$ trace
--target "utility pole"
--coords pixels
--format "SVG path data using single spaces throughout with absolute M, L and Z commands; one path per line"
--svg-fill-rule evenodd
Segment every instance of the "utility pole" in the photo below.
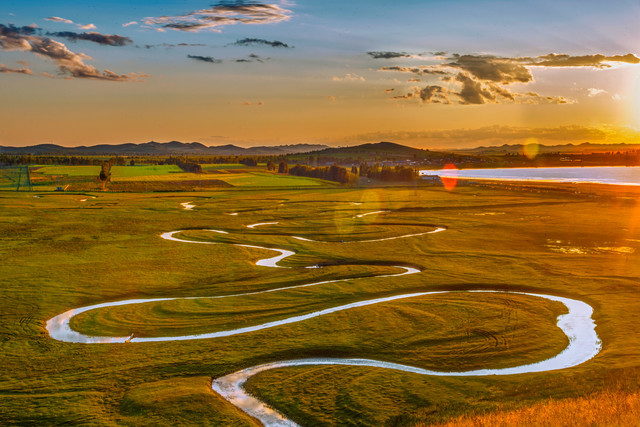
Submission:
M 26 166 L 27 183 L 28 187 L 28 191 L 32 191 L 31 183 L 30 178 L 30 173 L 29 166 Z

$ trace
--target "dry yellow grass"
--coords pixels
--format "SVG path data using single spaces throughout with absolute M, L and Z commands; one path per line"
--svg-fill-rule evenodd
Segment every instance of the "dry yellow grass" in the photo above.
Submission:
M 589 426 L 640 426 L 640 393 L 636 392 L 632 393 L 617 391 L 607 391 L 585 397 L 559 400 L 552 400 L 516 410 L 499 412 L 473 416 L 466 416 L 455 419 L 443 424 L 437 424 L 438 427 L 487 427 L 550 426 L 558 427 Z M 416 427 L 426 426 L 426 424 L 419 423 Z

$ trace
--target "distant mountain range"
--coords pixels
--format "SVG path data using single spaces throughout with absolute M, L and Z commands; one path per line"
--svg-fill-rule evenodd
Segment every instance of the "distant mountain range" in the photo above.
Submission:
M 586 154 L 600 152 L 611 152 L 636 150 L 640 150 L 640 144 L 595 144 L 586 142 L 578 144 L 542 145 L 538 145 L 538 152 L 541 153 L 557 152 L 562 153 L 572 153 L 577 154 L 582 153 Z M 519 153 L 523 153 L 525 145 L 521 144 L 510 145 L 506 144 L 501 146 L 491 146 L 487 147 L 483 146 L 467 149 L 453 149 L 449 151 L 460 153 L 480 155 L 499 155 Z
M 48 155 L 119 155 L 123 156 L 138 155 L 157 155 L 161 156 L 172 155 L 218 155 L 222 156 L 233 155 L 275 155 L 294 154 L 320 150 L 330 148 L 326 145 L 302 144 L 271 146 L 261 146 L 246 148 L 231 145 L 215 146 L 209 147 L 197 142 L 185 143 L 174 141 L 163 143 L 152 141 L 139 144 L 129 143 L 114 145 L 105 144 L 92 146 L 66 147 L 53 144 L 43 144 L 25 147 L 12 147 L 0 146 L 0 153 L 17 154 Z
M 122 156 L 141 155 L 155 155 L 159 156 L 178 155 L 216 155 L 220 156 L 247 155 L 284 155 L 307 154 L 311 155 L 344 158 L 369 158 L 378 157 L 391 159 L 398 158 L 422 158 L 428 153 L 428 157 L 436 157 L 445 153 L 414 148 L 390 142 L 368 143 L 356 146 L 334 147 L 317 144 L 300 144 L 273 146 L 260 146 L 245 148 L 233 145 L 207 146 L 197 142 L 186 143 L 174 141 L 164 143 L 153 141 L 139 144 L 129 143 L 114 145 L 105 144 L 92 146 L 66 147 L 53 144 L 43 144 L 25 147 L 14 147 L 0 146 L 0 153 L 15 154 L 50 155 L 118 155 Z M 640 150 L 640 144 L 595 144 L 586 142 L 581 144 L 545 145 L 538 145 L 538 153 L 558 152 L 563 153 L 585 153 Z M 481 147 L 466 149 L 446 150 L 451 153 L 474 155 L 498 155 L 523 153 L 524 144 L 505 145 L 499 146 Z

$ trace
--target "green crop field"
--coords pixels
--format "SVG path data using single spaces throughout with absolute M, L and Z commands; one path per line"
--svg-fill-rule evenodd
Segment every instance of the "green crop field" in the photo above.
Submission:
M 36 173 L 44 175 L 64 175 L 76 177 L 85 176 L 97 177 L 100 172 L 101 168 L 100 166 L 43 166 L 35 170 Z
M 310 179 L 259 173 L 210 175 L 241 187 L 182 193 L 94 193 L 0 192 L 0 291 L 3 319 L 0 325 L 0 420 L 2 424 L 40 425 L 78 424 L 107 425 L 260 425 L 211 389 L 211 380 L 262 363 L 319 357 L 372 359 L 438 371 L 453 371 L 520 366 L 555 357 L 569 344 L 566 336 L 556 325 L 558 316 L 568 311 L 561 303 L 523 294 L 462 292 L 469 290 L 521 291 L 576 299 L 591 305 L 602 350 L 592 359 L 569 369 L 501 376 L 433 376 L 372 367 L 315 365 L 270 369 L 248 379 L 246 390 L 301 425 L 422 426 L 486 412 L 516 411 L 557 399 L 580 399 L 619 393 L 637 393 L 640 388 L 640 333 L 636 325 L 640 306 L 640 204 L 637 197 L 553 191 L 552 187 L 527 192 L 465 185 L 449 192 L 437 186 L 350 188 Z M 46 321 L 69 310 L 102 303 L 153 298 L 165 300 L 105 307 L 78 313 L 69 321 L 72 329 L 89 336 L 136 337 L 126 344 L 60 342 L 49 335 Z M 457 291 L 396 300 L 347 309 L 283 325 L 218 338 L 137 342 L 135 338 L 176 337 L 249 327 L 373 299 L 433 291 Z M 279 253 L 265 248 L 280 248 L 295 252 L 273 268 L 255 264 Z M 421 271 L 403 276 L 399 265 Z M 160 238 L 172 230 L 177 241 Z M 125 171 L 121 179 L 139 178 Z M 156 177 L 184 175 L 164 172 Z
M 140 177 L 145 177 L 162 175 L 173 174 L 179 174 L 183 172 L 177 165 L 137 165 L 135 166 L 112 166 L 111 171 L 112 179 L 116 180 L 121 178 Z
M 251 167 L 241 164 L 227 163 L 229 164 L 202 164 L 201 166 L 203 171 L 210 170 L 224 170 L 243 169 L 247 169 Z
M 312 178 L 301 177 L 286 175 L 279 175 L 271 173 L 249 172 L 238 174 L 228 174 L 220 176 L 216 175 L 216 178 L 220 179 L 234 186 L 267 187 L 288 187 L 311 186 L 316 186 L 335 185 L 335 183 Z

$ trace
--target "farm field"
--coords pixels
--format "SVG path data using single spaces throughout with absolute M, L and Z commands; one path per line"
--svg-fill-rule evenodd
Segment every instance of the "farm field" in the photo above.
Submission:
M 301 177 L 286 175 L 277 175 L 273 173 L 259 172 L 246 172 L 248 173 L 235 174 L 231 173 L 223 176 L 215 176 L 218 178 L 234 186 L 265 187 L 283 187 L 316 186 L 324 186 L 328 185 L 335 186 L 335 183 L 312 178 Z
M 100 171 L 100 166 L 62 166 L 59 165 L 55 166 L 45 166 L 37 168 L 36 172 L 43 175 L 64 175 L 76 177 L 77 176 L 89 176 L 94 177 L 98 175 Z
M 222 170 L 243 169 L 247 169 L 251 168 L 243 164 L 235 163 L 218 163 L 216 164 L 201 164 L 202 169 L 203 171 L 212 170 Z
M 211 380 L 263 363 L 318 357 L 371 359 L 438 371 L 497 369 L 524 365 L 555 357 L 569 344 L 556 322 L 568 309 L 558 302 L 503 290 L 572 298 L 590 304 L 603 349 L 592 359 L 569 369 L 512 375 L 435 376 L 362 366 L 310 365 L 267 370 L 248 379 L 246 389 L 300 425 L 420 426 L 487 414 L 512 414 L 553 401 L 581 402 L 596 398 L 606 406 L 607 395 L 636 402 L 640 381 L 640 334 L 636 326 L 640 303 L 640 205 L 637 198 L 609 193 L 598 195 L 557 192 L 551 185 L 538 192 L 464 186 L 449 192 L 437 186 L 353 188 L 330 185 L 314 179 L 254 173 L 211 175 L 239 187 L 180 193 L 91 193 L 0 192 L 0 289 L 3 317 L 0 333 L 0 419 L 5 424 L 167 425 L 171 424 L 260 425 L 211 389 Z M 107 302 L 155 298 L 167 300 L 106 307 L 79 313 L 70 319 L 70 328 L 88 336 L 135 337 L 127 344 L 63 342 L 50 337 L 46 321 L 69 310 Z M 374 299 L 434 291 L 454 291 L 435 295 L 424 295 L 346 309 L 288 324 L 216 338 L 137 343 L 135 338 L 176 337 L 249 327 Z M 279 254 L 268 247 L 293 251 L 273 268 L 255 263 Z M 482 293 L 462 292 L 470 290 L 501 291 Z
M 112 166 L 111 171 L 112 179 L 116 180 L 135 177 L 144 177 L 174 174 L 181 174 L 184 172 L 176 165 L 137 165 L 135 166 Z
M 235 187 L 298 187 L 336 185 L 333 183 L 312 178 L 299 177 L 286 175 L 278 175 L 271 173 L 261 172 L 241 171 L 234 174 L 234 167 L 228 170 L 216 169 L 216 173 L 205 173 L 201 174 L 191 173 L 185 173 L 178 169 L 177 171 L 159 170 L 157 174 L 145 175 L 140 175 L 127 171 L 127 168 L 134 169 L 137 167 L 121 167 L 124 171 L 122 172 L 118 171 L 119 175 L 113 175 L 111 180 L 115 183 L 156 182 L 174 182 L 189 181 L 196 182 L 216 179 L 217 180 Z M 116 170 L 115 166 L 112 170 Z
M 47 166 L 31 168 L 31 183 L 35 190 L 50 191 L 60 188 L 70 191 L 107 191 L 114 192 L 195 191 L 209 190 L 221 187 L 254 187 L 258 188 L 271 187 L 334 187 L 337 183 L 318 179 L 279 174 L 268 172 L 262 167 L 249 167 L 238 164 L 203 165 L 203 173 L 184 172 L 177 165 L 155 165 L 111 166 L 111 178 L 104 188 L 102 183 L 96 179 L 100 171 L 100 166 Z M 16 168 L 0 171 L 0 189 L 16 189 L 20 171 Z M 24 177 L 22 187 L 26 188 Z

